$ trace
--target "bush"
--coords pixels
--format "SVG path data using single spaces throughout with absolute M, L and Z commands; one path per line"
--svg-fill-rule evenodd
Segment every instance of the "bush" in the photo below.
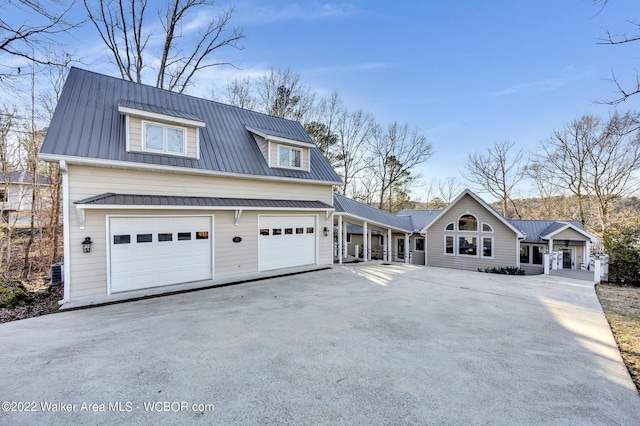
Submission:
M 609 282 L 624 283 L 629 285 L 640 286 L 640 225 L 632 226 L 619 226 L 612 229 L 607 232 L 604 237 L 604 244 L 609 256 L 609 272 L 608 276 Z
M 484 269 L 484 272 L 489 273 L 508 275 L 525 275 L 525 270 L 514 266 L 508 266 L 506 267 L 493 267 Z
M 19 281 L 10 280 L 12 281 L 0 281 L 0 308 L 11 308 L 29 301 L 29 296 L 23 284 Z

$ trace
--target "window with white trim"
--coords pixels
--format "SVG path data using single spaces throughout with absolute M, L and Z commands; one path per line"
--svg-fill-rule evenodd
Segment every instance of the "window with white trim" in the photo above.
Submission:
M 464 256 L 477 256 L 477 237 L 473 236 L 458 236 L 458 254 Z
M 162 124 L 147 122 L 143 122 L 143 150 L 152 152 L 165 153 L 175 155 L 186 155 L 186 129 Z
M 424 251 L 424 238 L 419 237 L 414 239 L 414 250 L 417 251 Z
M 458 231 L 478 231 L 478 222 L 475 216 L 469 214 L 465 214 L 459 217 L 458 224 Z
M 482 240 L 482 257 L 485 258 L 493 258 L 493 237 L 483 237 Z
M 460 216 L 456 222 L 451 222 L 446 225 L 444 229 L 445 233 L 444 238 L 444 255 L 489 258 L 494 258 L 494 237 L 483 236 L 482 233 L 493 233 L 493 227 L 486 223 L 481 223 L 475 215 L 466 212 Z
M 492 226 L 486 223 L 482 223 L 482 232 L 494 233 Z
M 278 145 L 278 166 L 280 167 L 300 169 L 302 168 L 302 150 L 300 149 L 282 145 Z
M 449 235 L 445 235 L 444 240 L 444 246 L 445 250 L 444 253 L 446 255 L 455 255 L 455 243 L 454 236 Z

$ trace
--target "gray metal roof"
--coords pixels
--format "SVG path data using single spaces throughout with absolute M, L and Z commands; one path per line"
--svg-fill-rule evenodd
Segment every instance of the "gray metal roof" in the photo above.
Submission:
M 267 129 L 277 135 L 304 142 L 313 142 L 300 123 L 195 97 L 110 77 L 72 67 L 69 73 L 40 152 L 52 156 L 74 157 L 178 167 L 247 175 L 310 180 L 337 183 L 342 181 L 329 162 L 315 145 L 310 150 L 310 172 L 289 169 L 269 168 L 258 146 L 246 126 L 258 129 Z M 196 159 L 151 153 L 126 152 L 125 142 L 125 117 L 118 112 L 118 103 L 129 105 L 140 105 L 144 108 L 167 112 L 205 121 L 205 127 L 200 129 L 200 159 Z
M 126 194 L 125 194 L 106 193 L 74 202 L 74 204 L 81 205 L 126 206 L 147 206 L 202 207 L 215 207 L 246 208 L 252 207 L 257 208 L 283 208 L 300 209 L 333 210 L 333 207 L 320 201 L 279 200 L 263 199 L 249 199 L 202 197 Z
M 33 174 L 29 171 L 11 171 L 4 174 L 0 172 L 0 182 L 7 183 L 18 183 L 29 184 L 33 182 Z M 51 179 L 42 175 L 38 175 L 38 183 L 42 185 L 51 185 L 52 183 Z
M 582 224 L 578 221 L 571 220 L 567 221 L 541 220 L 508 220 L 512 225 L 520 230 L 525 236 L 524 242 L 543 242 L 541 236 L 543 237 L 562 228 L 568 223 L 580 230 L 584 231 Z
M 150 112 L 186 119 L 199 121 L 203 121 L 201 117 L 182 111 L 178 111 L 163 107 L 154 105 L 144 104 L 146 103 L 135 102 L 128 100 L 118 100 L 118 106 L 122 106 L 134 109 Z
M 411 218 L 407 216 L 403 217 L 395 216 L 389 213 L 353 200 L 338 194 L 334 194 L 334 206 L 337 213 L 346 213 L 363 219 L 372 222 L 374 222 L 397 229 L 409 232 L 413 232 L 413 226 L 411 222 Z
M 396 216 L 406 216 L 410 217 L 414 228 L 414 232 L 419 232 L 423 229 L 440 214 L 442 210 L 401 210 Z
M 291 135 L 282 132 L 269 129 L 265 129 L 252 126 L 246 126 L 248 131 L 254 130 L 269 136 L 280 137 L 290 139 L 292 139 Z M 308 144 L 315 145 L 315 144 L 309 136 L 304 140 L 299 140 L 299 142 L 303 142 Z

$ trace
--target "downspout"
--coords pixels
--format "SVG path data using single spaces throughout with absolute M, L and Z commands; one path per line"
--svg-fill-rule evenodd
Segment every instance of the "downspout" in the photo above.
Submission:
M 60 160 L 59 165 L 62 175 L 63 199 L 62 203 L 63 211 L 63 258 L 64 290 L 63 299 L 58 302 L 60 306 L 69 301 L 70 293 L 70 226 L 69 209 L 68 205 L 69 201 L 69 189 L 68 166 L 65 160 Z

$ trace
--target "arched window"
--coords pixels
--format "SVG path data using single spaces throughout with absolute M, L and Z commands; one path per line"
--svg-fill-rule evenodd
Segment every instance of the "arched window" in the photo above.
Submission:
M 458 223 L 458 231 L 478 231 L 478 222 L 475 216 L 469 214 L 465 214 L 460 217 Z
M 452 222 L 453 223 L 449 223 L 445 228 L 445 230 L 449 231 L 453 231 L 454 229 L 454 223 Z
M 493 232 L 493 230 L 492 226 L 486 223 L 483 223 L 482 226 L 482 232 Z

